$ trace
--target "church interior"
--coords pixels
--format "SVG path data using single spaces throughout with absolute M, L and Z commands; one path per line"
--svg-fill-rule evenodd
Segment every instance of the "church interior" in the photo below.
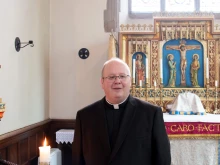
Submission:
M 104 62 L 113 57 L 119 58 L 128 64 L 131 74 L 131 84 L 130 95 L 161 107 L 165 124 L 171 147 L 172 165 L 220 165 L 220 24 L 219 0 L 206 1 L 202 0 L 119 0 L 97 0 L 93 1 L 83 0 L 77 2 L 70 0 L 65 1 L 53 0 L 12 0 L 0 2 L 1 35 L 0 64 L 0 164 L 25 165 L 34 165 L 39 163 L 41 150 L 49 148 L 50 152 L 50 165 L 72 165 L 72 145 L 77 111 L 105 96 L 101 88 L 100 81 L 101 70 Z

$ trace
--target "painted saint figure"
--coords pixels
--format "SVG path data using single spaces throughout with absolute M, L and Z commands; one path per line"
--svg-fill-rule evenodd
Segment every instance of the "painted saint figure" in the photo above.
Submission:
M 191 82 L 193 87 L 200 87 L 198 83 L 198 71 L 200 67 L 199 59 L 199 55 L 198 54 L 194 54 L 193 57 L 193 63 L 192 61 L 190 70 L 191 76 Z
M 167 87 L 175 87 L 176 79 L 176 62 L 173 61 L 174 57 L 173 54 L 168 54 L 167 56 L 168 62 L 170 73 L 168 85 Z
M 144 71 L 145 67 L 145 66 L 143 62 L 142 56 L 141 54 L 137 54 L 136 59 L 135 65 L 136 77 L 136 85 L 139 85 L 141 79 L 142 81 L 143 85 L 145 81 L 145 69 Z

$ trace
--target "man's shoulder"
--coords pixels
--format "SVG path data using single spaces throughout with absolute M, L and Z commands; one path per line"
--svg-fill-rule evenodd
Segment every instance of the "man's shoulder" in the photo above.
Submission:
M 79 110 L 79 112 L 83 113 L 84 112 L 88 112 L 92 110 L 96 109 L 103 104 L 103 99 L 96 101 L 86 106 Z
M 160 107 L 151 103 L 140 99 L 135 97 L 133 97 L 133 98 L 137 105 L 148 106 L 146 107 L 153 108 L 158 108 Z

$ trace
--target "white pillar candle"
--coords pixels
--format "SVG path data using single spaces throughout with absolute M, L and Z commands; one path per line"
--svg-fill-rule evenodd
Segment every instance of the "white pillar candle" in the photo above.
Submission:
M 45 162 L 49 163 L 50 161 L 50 149 L 51 147 L 50 146 L 46 146 L 46 139 L 45 137 L 44 146 L 39 147 L 40 153 L 40 162 Z
M 146 67 L 146 78 L 148 78 L 148 59 L 146 57 L 146 65 L 145 63 Z
M 132 70 L 133 74 L 133 83 L 135 83 L 135 59 L 133 59 L 133 72 Z
M 156 81 L 154 81 L 154 85 L 156 88 Z
M 142 80 L 140 80 L 139 83 L 140 87 L 142 87 Z
M 123 37 L 122 45 L 123 43 L 122 47 L 122 51 L 123 57 L 122 55 L 122 60 L 125 61 L 125 58 L 127 53 L 125 52 L 127 52 L 126 49 L 127 51 L 126 45 L 126 41 L 127 43 L 126 37 Z
M 218 85 L 218 81 L 216 79 L 215 81 L 215 87 L 219 86 Z
M 163 72 L 162 59 L 160 59 L 160 77 L 162 80 L 163 76 Z
M 209 59 L 207 57 L 206 62 L 206 78 L 209 79 Z

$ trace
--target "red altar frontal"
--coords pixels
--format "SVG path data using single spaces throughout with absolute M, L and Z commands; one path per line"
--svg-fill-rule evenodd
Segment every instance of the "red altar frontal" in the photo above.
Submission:
M 167 132 L 170 138 L 181 137 L 189 137 L 194 138 L 192 137 L 209 138 L 215 138 L 220 139 L 220 123 L 212 123 L 194 122 L 167 122 L 165 123 Z
M 207 114 L 202 116 L 194 115 L 189 116 L 189 115 L 183 116 L 185 115 L 171 115 L 164 113 L 164 118 L 166 129 L 170 139 L 176 138 L 181 139 L 187 138 L 196 139 L 220 139 L 220 115 Z

